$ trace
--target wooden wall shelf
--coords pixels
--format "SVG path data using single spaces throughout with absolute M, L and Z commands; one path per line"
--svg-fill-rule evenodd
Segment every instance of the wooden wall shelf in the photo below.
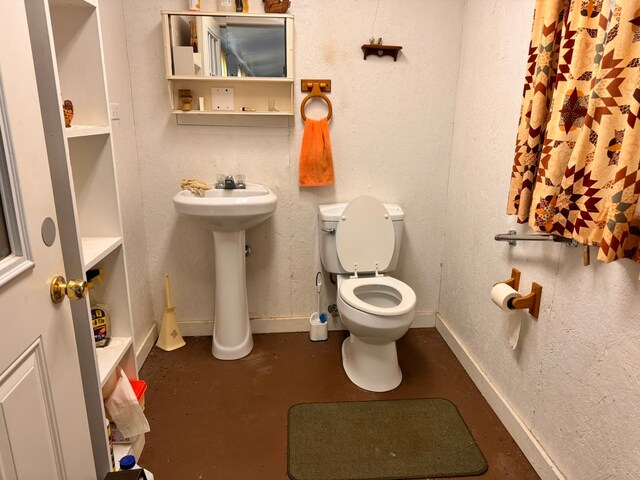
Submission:
M 369 44 L 366 44 L 361 47 L 364 54 L 364 60 L 366 60 L 367 56 L 373 54 L 381 57 L 385 55 L 392 56 L 396 62 L 399 51 L 402 49 L 402 46 L 398 46 Z

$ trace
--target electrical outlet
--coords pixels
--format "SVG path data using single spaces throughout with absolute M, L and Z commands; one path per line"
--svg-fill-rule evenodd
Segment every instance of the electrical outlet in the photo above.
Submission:
M 118 103 L 110 103 L 110 118 L 113 120 L 120 120 L 119 105 Z

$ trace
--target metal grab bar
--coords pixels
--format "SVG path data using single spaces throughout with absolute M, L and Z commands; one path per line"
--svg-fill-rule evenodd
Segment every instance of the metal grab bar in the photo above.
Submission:
M 526 241 L 547 241 L 566 244 L 566 246 L 576 247 L 580 244 L 574 239 L 570 239 L 546 233 L 524 234 L 517 234 L 516 230 L 510 230 L 505 234 L 498 234 L 493 238 L 497 241 L 506 241 L 513 246 L 517 245 L 517 240 Z

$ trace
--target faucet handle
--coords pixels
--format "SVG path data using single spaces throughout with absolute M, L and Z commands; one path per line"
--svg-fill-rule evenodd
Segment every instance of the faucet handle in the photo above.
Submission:
M 215 188 L 220 189 L 220 188 L 224 188 L 225 184 L 225 174 L 217 174 L 216 185 L 215 183 Z
M 246 187 L 246 180 L 245 182 L 246 176 L 243 174 L 237 174 L 235 175 L 236 183 L 236 188 L 245 189 Z

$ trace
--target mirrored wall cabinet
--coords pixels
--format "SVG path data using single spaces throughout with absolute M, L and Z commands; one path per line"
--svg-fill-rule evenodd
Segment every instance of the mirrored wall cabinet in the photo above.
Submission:
M 184 11 L 162 11 L 162 17 L 166 71 L 171 109 L 180 124 L 288 127 L 293 114 L 293 16 L 286 14 L 216 13 Z

